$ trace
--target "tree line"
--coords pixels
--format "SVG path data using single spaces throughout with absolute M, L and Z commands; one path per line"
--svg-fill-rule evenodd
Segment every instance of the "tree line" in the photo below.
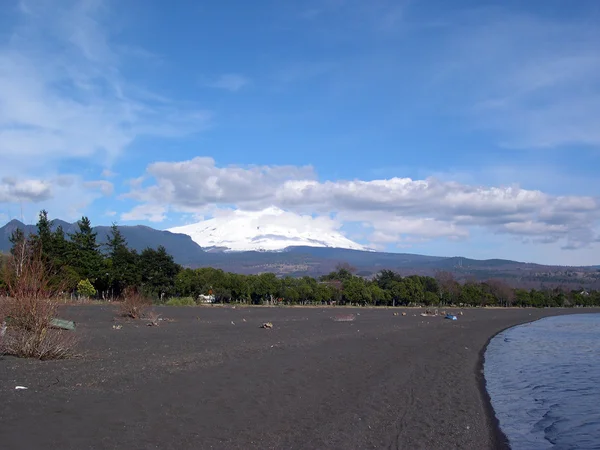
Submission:
M 36 227 L 36 233 L 26 236 L 21 229 L 15 229 L 10 238 L 12 248 L 9 257 L 18 260 L 27 257 L 34 252 L 38 252 L 51 275 L 51 281 L 57 292 L 70 293 L 102 299 L 115 299 L 121 297 L 128 287 L 134 287 L 140 289 L 149 297 L 161 299 L 175 295 L 173 288 L 175 279 L 181 268 L 166 251 L 164 247 L 146 248 L 141 253 L 128 247 L 126 240 L 116 225 L 111 227 L 106 244 L 101 246 L 98 242 L 97 233 L 93 231 L 89 218 L 83 217 L 77 223 L 77 231 L 67 235 L 60 225 L 54 231 L 45 209 L 40 213 Z M 6 271 L 0 271 L 0 290 L 4 284 L 3 275 Z
M 57 291 L 101 299 L 117 299 L 123 296 L 128 288 L 134 288 L 157 303 L 193 304 L 209 298 L 218 303 L 272 304 L 289 305 L 303 304 L 310 305 L 408 306 L 412 305 L 439 306 L 447 305 L 545 307 L 600 306 L 600 292 L 580 289 L 567 291 L 559 288 L 536 290 L 514 289 L 502 280 L 470 281 L 459 283 L 450 272 L 438 272 L 435 277 L 414 275 L 402 276 L 390 270 L 383 270 L 371 279 L 357 276 L 349 265 L 341 264 L 332 272 L 317 279 L 312 277 L 279 277 L 272 273 L 244 275 L 213 268 L 182 268 L 163 247 L 147 248 L 140 252 L 130 248 L 116 225 L 112 226 L 105 245 L 101 246 L 88 218 L 83 216 L 77 223 L 77 231 L 67 236 L 60 226 L 54 230 L 46 211 L 40 211 L 36 234 L 26 236 L 17 228 L 11 237 L 12 247 L 10 258 L 20 259 L 19 251 L 25 244 L 38 249 L 53 278 Z M 0 271 L 0 290 L 4 284 Z

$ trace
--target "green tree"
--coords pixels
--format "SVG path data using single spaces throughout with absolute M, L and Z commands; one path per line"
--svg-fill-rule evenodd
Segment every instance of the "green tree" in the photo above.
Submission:
M 439 298 L 437 294 L 433 292 L 427 291 L 426 291 L 424 295 L 424 299 L 423 301 L 424 305 L 429 306 L 435 305 L 439 304 Z
M 97 292 L 93 285 L 92 285 L 88 279 L 84 279 L 86 280 L 80 280 L 77 286 L 77 291 L 79 295 L 83 297 L 88 298 L 95 296 Z
M 323 283 L 317 283 L 315 290 L 315 301 L 321 304 L 326 304 L 332 301 L 336 300 L 336 293 L 333 287 Z
M 383 270 L 376 276 L 375 281 L 379 287 L 385 290 L 391 290 L 394 284 L 402 281 L 402 277 L 398 274 L 390 270 Z
M 371 301 L 373 305 L 377 306 L 382 305 L 387 305 L 391 297 L 389 292 L 383 289 L 376 283 L 372 283 L 369 285 L 370 297 Z
M 120 297 L 126 288 L 136 286 L 141 282 L 141 276 L 138 263 L 139 258 L 137 252 L 129 249 L 126 240 L 119 229 L 117 225 L 113 223 L 105 245 L 107 254 L 107 258 L 105 261 L 105 272 L 107 275 L 107 288 L 111 297 Z
M 99 250 L 100 246 L 97 242 L 97 233 L 93 231 L 90 220 L 85 216 L 77 222 L 78 226 L 78 231 L 70 235 L 72 243 L 71 249 L 70 262 L 82 279 L 89 279 L 94 284 L 100 280 L 104 266 L 103 258 Z
M 165 298 L 175 294 L 175 280 L 177 275 L 181 269 L 179 265 L 175 263 L 172 256 L 168 254 L 163 246 L 159 246 L 156 250 L 151 248 L 147 248 L 142 251 L 139 258 L 139 265 L 141 276 L 141 282 L 143 289 L 148 295 L 153 296 L 162 302 Z
M 371 292 L 367 286 L 362 278 L 357 277 L 353 277 L 348 279 L 343 282 L 343 295 L 344 299 L 347 303 L 354 304 L 358 304 L 369 303 L 371 300 Z
M 416 275 L 411 275 L 411 276 L 404 278 L 403 281 L 405 283 L 410 301 L 416 303 L 422 303 L 424 299 L 424 289 L 423 285 L 421 281 L 421 277 Z
M 39 213 L 37 225 L 36 223 L 37 234 L 32 237 L 34 241 L 39 243 L 42 253 L 42 257 L 47 261 L 51 263 L 55 262 L 54 236 L 52 230 L 52 221 L 48 219 L 48 214 L 46 210 L 43 210 Z

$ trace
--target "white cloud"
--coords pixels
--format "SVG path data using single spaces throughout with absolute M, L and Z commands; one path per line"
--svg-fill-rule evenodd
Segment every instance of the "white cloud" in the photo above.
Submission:
M 374 213 L 370 212 L 364 213 L 351 212 L 353 213 L 339 213 L 338 218 L 343 221 L 350 220 L 362 219 L 367 226 L 375 228 L 374 230 L 367 238 L 369 242 L 379 244 L 391 244 L 403 242 L 414 242 L 415 239 L 429 240 L 438 238 L 457 239 L 464 239 L 469 237 L 469 232 L 467 227 L 457 225 L 450 220 L 440 220 L 431 218 L 415 217 L 406 217 L 384 213 Z
M 245 86 L 249 84 L 250 80 L 242 75 L 236 74 L 225 74 L 220 76 L 217 80 L 209 84 L 210 88 L 211 87 L 228 90 L 232 92 L 236 92 Z
M 53 216 L 66 220 L 71 220 L 79 218 L 93 201 L 103 196 L 111 195 L 113 187 L 111 182 L 103 180 L 84 181 L 79 175 L 70 175 L 61 174 L 42 178 L 23 178 L 5 177 L 0 180 L 0 204 L 5 204 L 7 209 L 18 206 L 24 210 L 23 216 L 29 218 L 36 216 L 39 210 L 45 209 L 51 212 Z
M 52 194 L 52 188 L 50 183 L 44 180 L 32 179 L 24 179 L 20 180 L 10 177 L 4 177 L 0 182 L 0 203 L 19 203 L 24 201 L 39 202 L 51 198 Z
M 133 208 L 131 211 L 121 214 L 121 220 L 126 221 L 140 221 L 161 222 L 165 220 L 166 216 L 165 214 L 167 210 L 166 206 L 160 205 L 150 205 L 147 204 L 143 205 L 139 205 Z
M 474 227 L 494 233 L 510 234 L 522 239 L 538 238 L 561 243 L 567 247 L 580 247 L 589 245 L 597 238 L 600 215 L 600 199 L 589 196 L 553 196 L 538 190 L 528 190 L 515 186 L 478 186 L 434 179 L 414 180 L 407 178 L 396 178 L 366 181 L 359 180 L 317 181 L 315 172 L 309 167 L 277 166 L 245 167 L 234 166 L 218 167 L 211 158 L 196 158 L 190 161 L 156 163 L 149 166 L 148 173 L 153 179 L 147 187 L 134 186 L 128 196 L 144 203 L 141 208 L 145 211 L 161 211 L 155 218 L 165 217 L 166 210 L 191 213 L 204 211 L 219 205 L 227 205 L 247 210 L 262 209 L 273 205 L 297 213 L 337 214 L 337 219 L 345 223 L 355 222 L 372 229 L 369 240 L 375 244 L 436 238 L 465 239 Z
M 120 52 L 125 46 L 115 43 L 110 31 L 111 11 L 100 1 L 64 1 L 58 6 L 45 2 L 22 1 L 19 22 L 7 34 L 9 38 L 0 42 L 0 164 L 17 170 L 26 171 L 47 169 L 49 163 L 54 163 L 64 158 L 94 158 L 101 162 L 111 163 L 137 136 L 178 136 L 202 130 L 207 126 L 210 116 L 207 112 L 166 99 L 157 102 L 157 96 L 129 83 L 123 75 L 129 65 L 141 63 L 139 59 L 134 61 L 130 51 L 124 56 Z
M 152 163 L 147 170 L 148 174 L 157 180 L 156 184 L 147 188 L 139 188 L 141 182 L 137 180 L 131 192 L 128 196 L 139 201 L 169 204 L 173 198 L 178 198 L 176 204 L 181 208 L 196 211 L 209 205 L 235 203 L 243 202 L 247 208 L 255 204 L 259 207 L 264 207 L 272 197 L 274 190 L 288 179 L 303 179 L 315 177 L 312 167 L 278 166 L 257 166 L 243 167 L 237 166 L 217 167 L 213 159 L 208 157 L 198 157 L 191 160 L 172 163 L 162 162 Z

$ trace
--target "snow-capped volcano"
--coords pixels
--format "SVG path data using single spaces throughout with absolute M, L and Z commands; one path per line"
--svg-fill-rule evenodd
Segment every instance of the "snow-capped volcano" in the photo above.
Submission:
M 300 215 L 273 207 L 260 211 L 243 211 L 239 210 L 220 212 L 213 218 L 193 224 L 172 228 L 166 231 L 188 235 L 203 248 L 220 248 L 230 251 L 280 251 L 292 246 L 301 246 L 343 248 L 359 250 L 367 250 L 364 246 L 352 241 L 341 234 L 335 221 L 327 217 L 316 217 Z

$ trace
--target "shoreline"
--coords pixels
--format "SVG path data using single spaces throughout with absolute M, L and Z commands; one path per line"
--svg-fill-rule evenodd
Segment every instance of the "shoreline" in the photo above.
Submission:
M 485 354 L 491 340 L 504 331 L 514 327 L 523 325 L 527 323 L 531 323 L 541 319 L 541 318 L 525 322 L 515 325 L 509 326 L 497 332 L 490 337 L 482 348 L 479 353 L 479 358 L 475 375 L 480 392 L 484 402 L 484 408 L 489 426 L 492 429 L 490 438 L 494 449 L 501 450 L 510 450 L 510 447 L 508 438 L 501 428 L 499 421 L 495 413 L 487 387 L 487 381 L 484 374 Z
M 478 364 L 475 374 L 480 391 L 485 404 L 485 409 L 489 425 L 492 431 L 490 437 L 492 442 L 493 448 L 500 450 L 511 450 L 509 439 L 501 428 L 499 421 L 495 413 L 487 387 L 487 381 L 484 374 L 485 354 L 491 341 L 500 334 L 507 330 L 546 319 L 550 317 L 557 316 L 581 314 L 599 314 L 598 308 L 589 307 L 594 312 L 584 312 L 586 308 L 546 308 L 564 311 L 572 309 L 578 312 L 571 314 L 552 314 L 539 317 L 506 327 L 493 334 L 487 341 L 480 351 Z

